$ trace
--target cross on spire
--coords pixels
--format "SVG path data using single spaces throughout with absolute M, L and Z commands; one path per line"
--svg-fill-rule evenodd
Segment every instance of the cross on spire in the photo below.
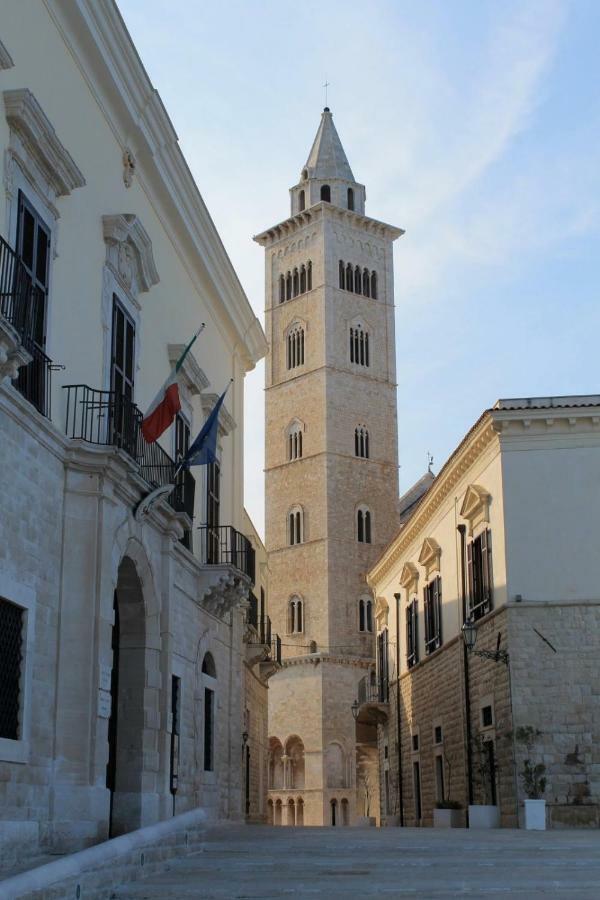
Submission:
M 330 85 L 326 78 L 326 82 L 323 85 L 325 92 L 325 107 L 329 106 L 328 105 L 328 88 Z

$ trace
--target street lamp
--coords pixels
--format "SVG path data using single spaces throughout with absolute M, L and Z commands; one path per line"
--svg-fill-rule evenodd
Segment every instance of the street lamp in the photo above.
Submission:
M 360 706 L 358 699 L 355 699 L 355 700 L 351 706 L 352 714 L 355 721 L 359 718 L 358 717 Z
M 502 662 L 508 666 L 509 660 L 509 653 L 500 649 L 501 637 L 501 633 L 498 631 L 496 651 L 482 650 L 474 650 L 477 637 L 477 626 L 472 616 L 470 614 L 462 626 L 462 632 L 465 646 L 468 653 L 497 662 Z

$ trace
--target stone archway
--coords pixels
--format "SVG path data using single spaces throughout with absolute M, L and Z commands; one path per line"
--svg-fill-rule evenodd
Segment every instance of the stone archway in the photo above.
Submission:
M 119 565 L 114 596 L 114 621 L 112 633 L 113 662 L 111 688 L 111 710 L 108 735 L 109 750 L 106 781 L 110 794 L 109 835 L 113 837 L 158 820 L 157 776 L 158 772 L 158 689 L 149 689 L 148 685 L 159 685 L 159 649 L 152 649 L 149 638 L 152 625 L 148 619 L 143 583 L 136 563 L 131 555 L 124 555 Z

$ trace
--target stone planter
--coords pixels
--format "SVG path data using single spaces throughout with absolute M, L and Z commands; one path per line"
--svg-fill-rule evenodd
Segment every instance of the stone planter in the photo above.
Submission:
M 500 828 L 500 810 L 498 806 L 492 805 L 469 805 L 469 828 L 476 829 Z
M 433 819 L 434 827 L 439 828 L 459 828 L 464 826 L 463 810 L 459 809 L 442 809 L 434 808 L 433 813 Z
M 355 827 L 365 827 L 376 826 L 376 818 L 368 816 L 360 816 L 356 818 Z
M 546 830 L 546 802 L 542 799 L 526 799 L 524 802 L 524 809 L 523 824 L 525 829 L 530 830 Z

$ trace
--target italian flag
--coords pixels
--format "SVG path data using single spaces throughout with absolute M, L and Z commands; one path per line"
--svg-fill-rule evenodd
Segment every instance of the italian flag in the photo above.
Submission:
M 154 443 L 172 423 L 181 408 L 179 393 L 179 375 L 184 361 L 192 346 L 204 327 L 204 322 L 180 355 L 169 376 L 150 405 L 143 418 L 141 426 L 142 435 L 147 443 Z

